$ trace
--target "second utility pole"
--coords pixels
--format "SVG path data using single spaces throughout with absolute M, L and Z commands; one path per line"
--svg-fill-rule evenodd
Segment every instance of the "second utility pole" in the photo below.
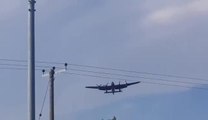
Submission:
M 55 67 L 54 67 L 50 70 L 49 75 L 49 81 L 50 79 L 49 84 L 49 97 L 50 95 L 49 100 L 49 105 L 50 103 L 49 108 L 49 120 L 54 120 L 54 79 L 55 81 L 54 77 L 55 71 Z
M 52 67 L 52 69 L 50 69 L 49 74 L 44 75 L 45 71 L 44 69 L 42 70 L 43 74 L 43 78 L 45 76 L 49 76 L 49 82 L 48 80 L 49 84 L 49 120 L 54 120 L 54 85 L 55 77 L 54 79 L 55 74 L 63 72 L 67 70 L 67 63 L 64 64 L 65 68 L 64 70 L 60 70 L 55 72 L 55 67 Z M 39 117 L 43 116 L 42 115 L 41 112 Z

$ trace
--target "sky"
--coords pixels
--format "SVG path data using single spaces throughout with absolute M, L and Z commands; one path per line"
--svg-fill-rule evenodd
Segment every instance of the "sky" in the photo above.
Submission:
M 126 83 L 117 79 L 98 78 L 86 76 L 78 76 L 70 74 L 57 74 L 55 82 L 55 120 L 101 120 L 102 118 L 106 120 L 116 116 L 118 120 L 189 120 L 207 120 L 208 116 L 208 90 L 194 89 L 197 87 L 208 89 L 208 57 L 206 53 L 208 50 L 208 0 L 158 0 L 154 1 L 146 0 L 57 0 L 36 0 L 35 24 L 36 34 L 35 38 L 36 48 L 36 60 L 40 61 L 55 62 L 97 66 L 152 73 L 201 78 L 205 80 L 158 76 L 147 74 L 126 73 L 126 72 L 69 66 L 68 67 L 74 69 L 80 69 L 142 77 L 155 78 L 154 80 L 150 80 L 136 77 L 136 79 L 126 77 L 108 76 L 111 77 L 127 79 L 127 82 L 142 81 L 141 83 L 124 89 L 123 92 L 114 95 L 106 94 L 102 91 L 87 89 L 84 86 L 91 85 L 101 84 L 105 85 L 112 82 L 119 83 Z M 26 60 L 28 53 L 28 1 L 18 0 L 13 1 L 7 0 L 0 0 L 0 59 Z M 28 120 L 27 103 L 27 70 L 2 69 L 9 66 L 0 65 L 0 97 L 0 119 L 15 120 Z M 47 84 L 48 78 L 42 76 L 41 70 L 36 70 L 36 120 L 38 119 Z M 47 97 L 43 111 L 41 120 L 48 120 L 48 99 Z M 188 88 L 176 86 L 158 85 L 161 84 L 188 86 L 180 82 L 191 82 L 200 83 L 204 85 L 191 84 Z M 0 64 L 27 64 L 25 63 L 17 63 L 0 60 Z M 177 80 L 179 82 L 175 83 L 160 81 L 157 79 Z M 36 63 L 36 65 L 49 66 L 62 66 L 59 64 L 44 64 Z M 93 74 L 69 70 L 66 72 L 73 72 L 83 74 Z M 160 84 L 147 84 L 151 82 L 156 82 Z M 49 70 L 48 66 L 40 68 Z

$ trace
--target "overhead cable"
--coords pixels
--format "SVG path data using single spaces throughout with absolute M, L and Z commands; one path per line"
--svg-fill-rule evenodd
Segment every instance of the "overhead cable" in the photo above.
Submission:
M 149 72 L 145 72 L 130 70 L 120 69 L 116 68 L 104 67 L 97 66 L 87 65 L 75 64 L 69 63 L 68 65 L 80 67 L 91 68 L 106 70 L 118 71 L 123 72 L 131 73 L 144 74 L 150 75 L 161 76 L 168 77 L 177 78 L 181 78 L 195 80 L 208 81 L 208 79 L 206 79 L 194 77 L 181 76 L 175 75 L 165 74 L 153 73 Z
M 27 60 L 23 60 L 11 59 L 0 59 L 0 61 L 14 62 L 20 62 L 24 63 L 28 61 Z M 58 65 L 63 64 L 65 63 L 58 62 L 54 62 L 40 61 L 36 61 L 34 62 L 39 63 L 52 64 L 60 64 Z
M 174 82 L 186 84 L 193 84 L 204 85 L 208 85 L 208 84 L 203 83 L 199 83 L 186 81 L 172 80 L 157 78 L 146 77 L 140 76 L 135 76 L 123 74 L 112 73 L 106 72 L 100 72 L 87 70 L 77 69 L 69 68 L 69 70 L 83 72 L 91 73 L 100 74 L 108 75 L 119 76 L 131 78 L 139 78 L 151 80 L 156 80 L 168 82 Z
M 117 71 L 129 73 L 143 74 L 150 75 L 165 77 L 176 78 L 180 78 L 194 80 L 204 81 L 208 81 L 208 79 L 201 78 L 195 77 L 181 76 L 177 75 L 165 74 L 156 73 L 148 72 L 144 72 L 131 70 L 121 69 L 109 67 L 103 67 L 99 66 L 89 65 L 78 64 L 68 63 L 69 66 L 81 67 L 86 68 L 90 68 L 99 69 L 106 70 Z M 16 62 L 27 62 L 26 60 L 22 60 L 8 59 L 0 59 L 0 61 L 9 61 L 13 62 L 11 61 Z M 36 61 L 37 63 L 52 64 L 65 64 L 61 62 L 54 62 L 40 61 Z
M 135 81 L 137 80 L 133 80 L 121 78 L 117 78 L 104 76 L 94 75 L 87 74 L 77 73 L 71 72 L 67 72 L 63 74 L 67 74 L 79 76 L 84 76 L 98 78 L 109 79 L 114 80 L 129 81 Z M 176 84 L 170 84 L 166 83 L 154 82 L 141 81 L 141 83 L 152 84 L 154 84 L 166 86 L 170 86 L 174 87 L 172 86 L 179 87 L 188 88 L 193 89 L 191 88 L 195 89 L 204 90 L 208 91 L 208 88 L 199 87 L 193 86 L 188 86 Z
M 81 76 L 93 77 L 98 78 L 109 79 L 114 80 L 129 81 L 136 81 L 132 79 L 118 78 L 117 78 L 105 76 L 96 75 L 86 74 L 71 72 L 67 72 L 63 74 L 68 74 L 72 75 Z M 173 86 L 187 88 L 199 89 L 204 90 L 208 90 L 208 88 L 199 87 L 193 86 L 188 86 L 175 84 L 169 83 L 154 82 L 144 81 L 143 81 L 139 80 L 143 83 L 149 84 L 153 84 L 167 86 Z M 27 70 L 27 68 L 19 68 L 13 67 L 1 68 L 0 66 L 0 69 L 16 70 Z M 39 71 L 43 69 L 37 69 L 35 70 L 39 70 Z M 182 83 L 183 82 L 179 82 L 177 83 Z M 176 83 L 178 82 L 174 82 Z M 202 85 L 204 85 L 203 83 Z

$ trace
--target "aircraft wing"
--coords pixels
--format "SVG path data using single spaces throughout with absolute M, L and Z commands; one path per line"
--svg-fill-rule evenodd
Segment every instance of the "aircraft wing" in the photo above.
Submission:
M 137 82 L 127 83 L 127 87 L 128 86 L 140 83 L 140 81 Z
M 112 89 L 111 86 L 103 85 L 105 86 L 86 86 L 85 88 L 97 89 L 102 90 L 111 90 Z
M 128 86 L 140 83 L 140 81 L 131 83 L 121 84 L 115 85 L 115 89 L 122 89 L 128 87 Z
M 99 86 L 86 86 L 85 88 L 98 89 L 99 89 Z
M 115 89 L 122 89 L 127 87 L 127 85 L 125 84 L 118 84 L 120 85 L 115 85 Z

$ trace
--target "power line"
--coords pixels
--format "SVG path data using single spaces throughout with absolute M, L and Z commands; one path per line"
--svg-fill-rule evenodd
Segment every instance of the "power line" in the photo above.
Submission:
M 23 63 L 27 62 L 27 60 L 23 60 L 11 59 L 0 59 L 0 61 L 14 62 L 18 62 Z M 40 61 L 34 61 L 37 63 L 51 64 L 57 64 L 58 65 L 63 64 L 65 63 L 58 62 L 54 62 Z
M 25 67 L 25 68 L 29 66 L 25 64 L 18 64 L 4 63 L 0 63 L 0 66 L 7 66 L 11 67 L 9 66 L 14 67 L 14 66 L 17 67 Z M 51 68 L 52 66 L 41 65 L 37 65 L 34 67 L 43 68 Z M 56 67 L 62 69 L 64 68 L 62 67 Z
M 104 70 L 108 70 L 117 71 L 130 73 L 143 74 L 149 75 L 160 76 L 166 77 L 179 78 L 194 80 L 207 81 L 208 81 L 208 79 L 199 78 L 195 77 L 180 76 L 177 75 L 163 74 L 156 73 L 146 72 L 137 71 L 129 70 L 115 68 L 105 67 L 96 66 L 88 65 L 75 64 L 69 63 L 68 65 L 80 67 L 91 68 L 99 69 Z
M 1 57 L 0 61 L 5 61 L 9 62 L 7 61 L 12 62 L 27 62 L 27 60 L 22 60 L 10 59 L 2 59 Z
M 0 63 L 0 66 L 8 66 L 15 67 L 13 66 L 18 67 L 27 67 L 29 65 L 23 64 L 18 64 L 4 63 Z M 51 66 L 43 66 L 37 65 L 34 67 L 45 68 L 49 68 Z
M 70 68 L 69 70 L 77 71 L 86 72 L 98 74 L 103 74 L 108 75 L 119 76 L 133 78 L 139 78 L 151 80 L 156 80 L 168 82 L 177 83 L 187 84 L 200 85 L 208 85 L 208 84 L 197 83 L 193 82 L 187 82 L 183 81 L 171 80 L 156 78 L 143 77 L 139 76 L 134 76 L 122 74 L 109 73 L 105 72 L 90 71 L 88 70 L 74 69 Z M 15 67 L 1 68 L 0 66 L 0 69 L 16 70 L 27 70 L 27 68 L 19 68 Z M 99 76 L 99 78 L 106 78 L 108 79 L 113 77 Z M 129 79 L 121 78 L 120 78 L 118 79 L 124 81 Z M 92 76 L 96 76 L 98 75 L 94 75 L 82 74 L 83 75 Z M 37 69 L 37 68 L 35 69 L 40 71 L 43 69 Z M 79 74 L 81 75 L 80 73 L 72 73 L 75 74 Z M 146 84 L 148 82 L 146 81 L 145 81 Z M 114 78 L 117 79 L 119 78 Z M 144 83 L 144 81 L 142 82 Z M 158 82 L 157 84 L 159 84 Z M 161 82 L 160 84 L 162 84 Z
M 182 81 L 176 80 L 170 80 L 158 78 L 143 77 L 141 76 L 135 76 L 123 74 L 110 73 L 106 72 L 102 72 L 92 71 L 88 70 L 76 69 L 69 68 L 69 70 L 83 72 L 93 73 L 98 74 L 103 74 L 108 75 L 119 76 L 133 78 L 140 78 L 150 80 L 156 80 L 168 82 L 174 82 L 186 84 L 193 84 L 204 85 L 208 85 L 208 84 L 199 83 L 193 82 Z
M 204 85 L 208 85 L 208 84 L 205 84 L 193 82 L 189 82 L 174 80 L 170 80 L 158 78 L 152 78 L 148 77 L 136 76 L 121 74 L 112 73 L 104 72 L 91 71 L 89 70 L 77 69 L 69 68 L 69 70 L 78 71 L 84 72 L 88 72 L 98 74 L 112 75 L 117 76 L 127 77 L 134 78 L 141 78 L 151 80 L 156 80 L 170 82 L 175 82 L 187 84 L 193 84 Z M 3 68 L 0 68 L 1 69 L 9 69 L 22 70 L 26 70 L 27 65 L 23 64 L 25 65 L 21 64 L 1 64 L 0 62 L 0 65 L 9 66 L 10 68 L 5 68 L 7 67 Z M 12 69 L 10 66 L 24 67 L 26 68 L 17 68 L 13 67 Z M 49 66 L 35 66 L 38 67 L 51 67 Z M 35 69 L 38 70 L 42 70 L 40 69 Z
M 75 73 L 69 72 L 64 73 L 67 74 L 79 76 L 84 76 L 98 78 L 108 79 L 115 80 L 130 81 L 136 81 L 134 80 L 133 80 L 121 78 L 108 77 L 104 76 L 95 75 L 85 74 Z M 180 87 L 192 89 L 192 88 L 195 89 L 204 90 L 208 91 L 208 88 L 198 87 L 194 87 L 181 85 L 175 84 L 168 84 L 164 83 L 154 82 L 141 81 L 142 83 L 151 84 L 155 84 L 159 85 L 170 86 L 175 87 L 173 86 L 178 87 Z
M 12 67 L 0 67 L 1 70 L 28 70 L 26 68 L 22 68 Z
M 149 72 L 145 72 L 130 70 L 121 69 L 108 67 L 102 67 L 98 66 L 88 65 L 76 64 L 70 63 L 67 65 L 78 67 L 91 68 L 105 70 L 117 71 L 122 72 L 131 73 L 142 74 L 151 75 L 165 77 L 175 78 L 179 78 L 193 80 L 206 81 L 207 83 L 208 79 L 206 79 L 195 77 L 180 76 L 176 75 L 166 74 L 155 73 Z M 0 59 L 0 61 L 18 62 L 27 62 L 26 60 L 22 60 L 8 59 Z M 55 62 L 39 61 L 35 61 L 38 63 L 51 64 L 55 64 L 60 65 L 65 63 L 59 62 Z M 47 67 L 52 67 L 50 66 L 44 66 L 46 67 L 49 68 Z M 43 66 L 39 66 L 39 67 L 43 67 Z
M 12 70 L 25 71 L 29 69 L 25 67 L 24 67 L 0 67 L 1 70 Z M 34 70 L 41 71 L 43 70 L 41 69 L 35 68 L 37 69 Z
M 122 78 L 118 78 L 103 76 L 95 75 L 85 74 L 77 73 L 68 72 L 64 73 L 67 74 L 81 76 L 93 77 L 98 78 L 108 79 L 115 80 L 130 81 L 135 81 L 135 80 Z M 157 82 L 154 82 L 142 81 L 142 83 L 150 84 L 154 84 L 168 86 L 173 86 L 187 88 L 191 88 L 204 90 L 208 90 L 207 88 L 197 87 L 185 86 L 183 85 L 169 84 Z M 27 70 L 27 68 L 18 68 L 14 67 L 2 68 L 0 66 L 0 69 L 16 70 Z M 196 83 L 189 83 L 192 84 L 198 84 Z M 41 69 L 35 69 L 38 70 L 43 70 Z M 180 83 L 184 83 L 182 82 L 177 82 Z M 207 84 L 203 84 L 201 85 L 205 85 Z M 112 74 L 113 76 L 113 73 L 109 73 Z M 126 78 L 128 76 L 127 74 Z M 174 82 L 178 83 L 175 81 L 174 81 Z M 108 74 L 107 72 L 106 74 Z M 145 79 L 144 77 L 143 79 Z M 165 80 L 164 78 L 163 80 Z
M 5 66 L 10 66 L 14 67 L 12 66 L 23 67 L 27 67 L 27 65 L 19 64 L 12 64 L 4 63 L 0 63 L 0 65 Z

